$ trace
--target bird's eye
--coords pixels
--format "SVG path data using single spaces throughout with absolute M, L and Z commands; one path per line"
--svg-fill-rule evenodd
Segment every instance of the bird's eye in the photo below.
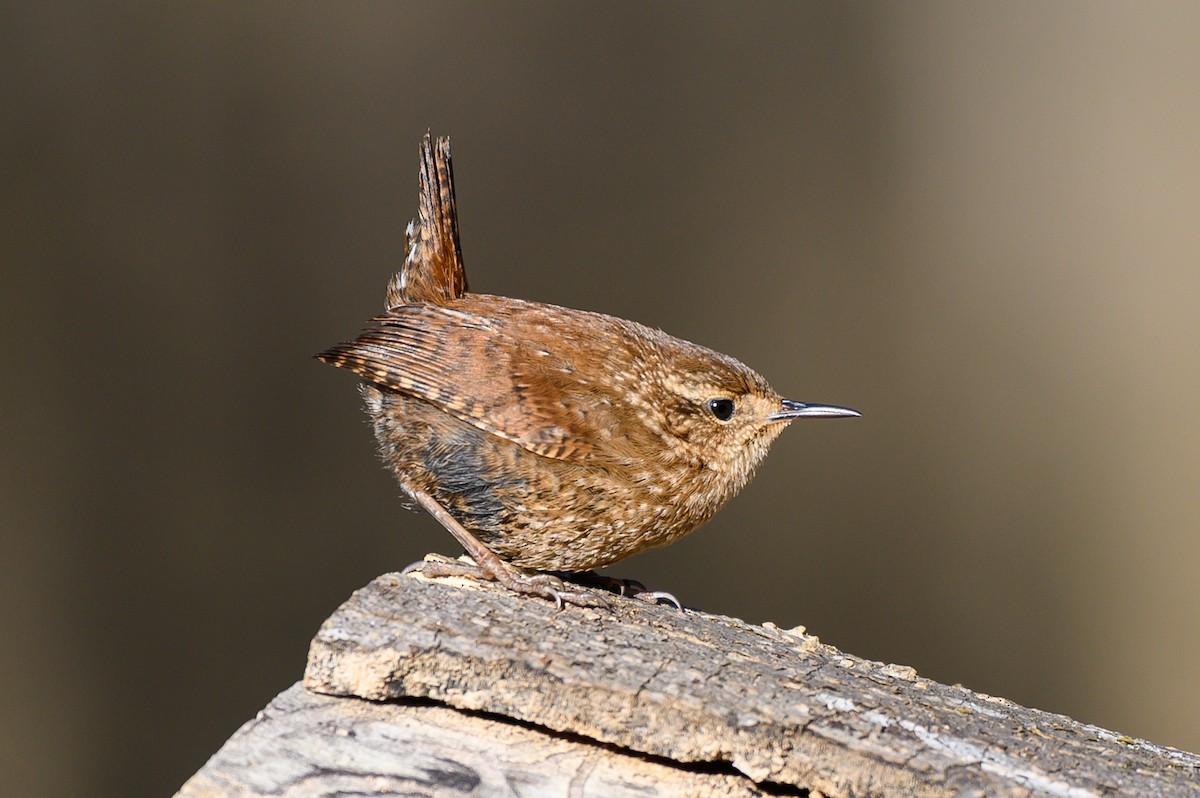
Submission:
M 734 413 L 735 409 L 735 404 L 733 400 L 726 398 L 715 398 L 709 400 L 707 404 L 708 408 L 715 418 L 721 421 L 728 421 Z

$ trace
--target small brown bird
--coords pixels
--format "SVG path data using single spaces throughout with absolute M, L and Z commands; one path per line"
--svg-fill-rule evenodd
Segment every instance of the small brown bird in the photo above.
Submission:
M 456 574 L 498 581 L 514 591 L 577 604 L 605 603 L 593 594 L 543 572 L 584 572 L 677 540 L 700 526 L 747 483 L 772 442 L 794 418 L 859 415 L 851 409 L 784 400 L 761 376 L 733 358 L 630 321 L 592 312 L 469 292 L 460 248 L 448 139 L 425 136 L 420 148 L 419 218 L 406 230 L 406 260 L 387 288 L 387 307 L 357 338 L 316 355 L 319 360 L 357 373 L 381 452 L 405 492 L 449 530 L 476 564 L 428 560 L 419 566 L 429 576 Z

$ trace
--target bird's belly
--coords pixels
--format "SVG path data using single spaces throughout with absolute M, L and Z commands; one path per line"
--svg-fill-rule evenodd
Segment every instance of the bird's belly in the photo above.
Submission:
M 620 474 L 589 464 L 544 458 L 448 414 L 422 400 L 364 384 L 363 391 L 383 457 L 402 484 L 428 492 L 463 526 L 503 559 L 521 567 L 540 570 L 579 571 L 605 566 L 647 549 L 667 544 L 694 530 L 717 508 L 701 513 L 688 509 L 678 490 L 656 482 L 645 473 L 623 469 Z M 662 481 L 663 469 L 656 468 L 655 477 Z

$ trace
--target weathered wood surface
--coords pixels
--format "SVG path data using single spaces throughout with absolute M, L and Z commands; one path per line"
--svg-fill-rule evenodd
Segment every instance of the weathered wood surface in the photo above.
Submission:
M 354 594 L 324 625 L 312 643 L 304 684 L 307 690 L 341 698 L 311 705 L 331 714 L 344 703 L 347 721 L 304 720 L 312 768 L 344 769 L 327 759 L 365 734 L 352 720 L 366 711 L 398 714 L 369 716 L 370 746 L 361 753 L 384 781 L 399 771 L 414 773 L 429 756 L 474 775 L 460 783 L 484 785 L 493 767 L 509 775 L 503 789 L 478 788 L 477 795 L 623 795 L 613 784 L 633 784 L 620 762 L 655 765 L 697 780 L 648 794 L 677 795 L 740 794 L 856 796 L 1200 796 L 1200 757 L 919 677 L 911 669 L 854 658 L 797 631 L 614 598 L 612 609 L 555 608 L 550 603 L 512 595 L 492 586 L 389 574 Z M 455 716 L 465 724 L 496 724 L 558 744 L 591 748 L 598 759 L 589 760 L 576 749 L 546 758 L 552 772 L 522 780 L 523 763 L 503 770 L 522 746 L 504 734 L 481 730 L 482 749 L 461 743 Z M 229 760 L 264 766 L 275 762 L 274 748 L 247 744 L 260 731 L 249 724 L 193 779 L 225 788 L 183 795 L 288 795 L 261 785 L 241 792 L 216 777 L 230 771 Z M 428 737 L 404 737 L 377 724 L 410 726 L 429 718 Z M 453 790 L 412 788 L 407 787 L 374 794 L 448 794 Z M 603 784 L 597 768 L 581 776 L 589 761 L 607 763 Z M 411 704 L 422 698 L 466 712 Z M 717 789 L 701 778 L 727 779 Z M 276 701 L 301 700 L 288 692 Z M 362 700 L 407 703 L 367 705 Z M 322 761 L 321 740 L 331 752 Z M 387 756 L 389 738 L 399 741 Z
M 702 798 L 745 798 L 768 795 L 740 774 L 696 772 L 669 762 L 660 762 L 527 726 L 434 705 L 413 702 L 381 703 L 317 695 L 296 684 L 274 699 L 256 719 L 246 724 L 179 793 L 177 798 L 216 798 L 220 796 L 279 796 L 285 798 L 320 795 L 357 796 L 373 795 L 586 796 L 613 798 L 649 798 L 687 795 Z

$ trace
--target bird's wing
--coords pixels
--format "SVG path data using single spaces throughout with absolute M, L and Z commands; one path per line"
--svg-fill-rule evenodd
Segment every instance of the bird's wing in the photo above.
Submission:
M 580 374 L 570 361 L 549 347 L 529 340 L 505 318 L 491 318 L 451 307 L 432 305 L 402 305 L 374 319 L 356 339 L 316 355 L 317 359 L 351 371 L 370 383 L 422 399 L 483 430 L 516 443 L 534 453 L 551 459 L 593 462 L 632 456 L 631 443 L 626 441 L 614 406 L 619 397 Z

